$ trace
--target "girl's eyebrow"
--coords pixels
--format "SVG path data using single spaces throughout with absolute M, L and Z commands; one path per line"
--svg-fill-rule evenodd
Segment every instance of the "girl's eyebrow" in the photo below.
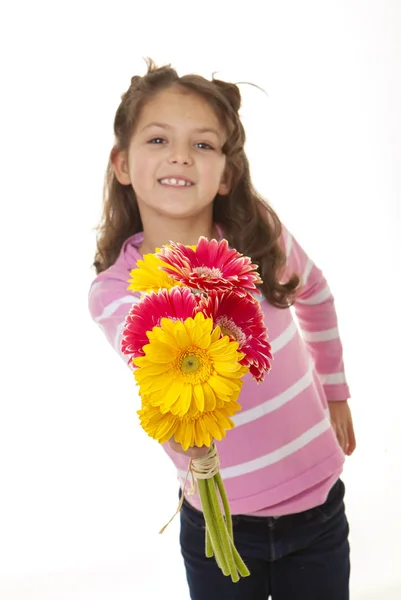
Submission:
M 142 132 L 152 127 L 159 127 L 165 129 L 172 129 L 172 127 L 165 123 L 157 122 L 151 122 L 142 129 L 141 128 L 141 132 Z M 222 135 L 215 129 L 210 127 L 204 127 L 202 128 L 196 128 L 193 130 L 197 133 L 212 133 L 219 137 Z

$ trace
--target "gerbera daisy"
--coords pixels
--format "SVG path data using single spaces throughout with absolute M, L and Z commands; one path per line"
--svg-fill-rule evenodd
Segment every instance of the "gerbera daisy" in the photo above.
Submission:
M 161 270 L 164 265 L 163 261 L 155 254 L 151 253 L 143 255 L 143 259 L 139 259 L 137 262 L 137 268 L 131 270 L 128 289 L 134 292 L 149 292 L 153 291 L 157 292 L 160 288 L 169 289 L 175 286 L 181 286 L 180 282 L 170 277 L 165 270 Z
M 195 297 L 188 288 L 181 287 L 175 287 L 168 290 L 164 289 L 157 293 L 153 292 L 141 299 L 138 304 L 134 304 L 126 318 L 122 336 L 122 340 L 121 349 L 124 354 L 131 355 L 135 357 L 144 355 L 143 346 L 149 343 L 147 332 L 150 332 L 154 326 L 159 326 L 162 318 L 170 318 L 183 321 L 189 317 L 193 317 L 197 303 Z
M 180 417 L 170 412 L 162 413 L 159 408 L 144 402 L 142 408 L 138 413 L 142 427 L 150 437 L 162 443 L 166 442 L 173 437 L 177 443 L 180 443 L 184 450 L 194 446 L 202 447 L 203 445 L 210 446 L 214 438 L 220 441 L 226 435 L 226 431 L 234 427 L 234 423 L 230 417 L 242 408 L 237 402 L 231 401 L 226 403 L 220 408 L 216 408 L 212 411 L 206 412 L 202 412 L 198 411 L 195 416 L 185 415 L 184 417 Z
M 210 317 L 215 325 L 220 327 L 221 333 L 238 342 L 239 346 L 238 350 L 245 355 L 240 364 L 249 367 L 249 371 L 257 381 L 263 381 L 265 373 L 271 369 L 269 359 L 272 359 L 271 349 L 263 319 L 263 314 L 259 304 L 249 293 L 245 292 L 241 294 L 232 291 L 220 293 L 214 291 L 200 300 L 199 307 L 206 317 Z
M 161 267 L 173 279 L 188 287 L 206 292 L 213 290 L 223 291 L 235 288 L 259 292 L 255 286 L 263 283 L 256 271 L 257 266 L 251 263 L 250 258 L 244 256 L 235 250 L 229 248 L 227 240 L 218 241 L 214 239 L 209 242 L 206 237 L 201 237 L 195 249 L 179 243 L 172 243 L 168 246 L 163 247 L 157 255 L 165 264 Z
M 146 397 L 146 402 L 159 408 L 160 412 L 165 413 L 169 412 L 180 417 L 194 415 L 199 411 L 212 411 L 222 402 L 228 402 L 237 399 L 242 385 L 242 377 L 249 369 L 239 363 L 245 356 L 238 352 L 238 343 L 230 340 L 228 336 L 221 337 L 220 327 L 213 329 L 213 321 L 199 312 L 192 318 L 188 318 L 184 321 L 161 318 L 160 327 L 155 327 L 147 335 L 150 342 L 143 347 L 145 355 L 134 359 L 134 363 L 137 369 L 133 372 L 142 397 Z

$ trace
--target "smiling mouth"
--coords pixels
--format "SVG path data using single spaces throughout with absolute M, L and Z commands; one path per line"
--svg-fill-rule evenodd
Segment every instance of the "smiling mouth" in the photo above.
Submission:
M 158 182 L 162 185 L 170 187 L 190 187 L 194 185 L 194 183 L 190 181 L 184 179 L 174 178 L 162 178 L 164 179 L 159 179 Z

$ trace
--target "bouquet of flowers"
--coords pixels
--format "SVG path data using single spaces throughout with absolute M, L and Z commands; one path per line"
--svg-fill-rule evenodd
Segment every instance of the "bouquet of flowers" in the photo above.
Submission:
M 262 282 L 252 261 L 227 245 L 227 240 L 211 240 L 201 237 L 195 247 L 172 242 L 137 261 L 137 268 L 131 271 L 128 290 L 144 292 L 138 304 L 134 304 L 126 318 L 122 338 L 122 351 L 132 357 L 135 378 L 141 400 L 141 408 L 138 412 L 143 429 L 155 440 L 164 443 L 172 438 L 186 450 L 190 447 L 209 447 L 208 456 L 190 460 L 188 470 L 196 479 L 206 525 L 205 550 L 207 557 L 214 557 L 221 570 L 235 582 L 250 573 L 234 546 L 231 512 L 220 473 L 218 455 L 214 440 L 221 440 L 234 425 L 231 417 L 241 409 L 238 399 L 241 389 L 243 376 L 249 372 L 259 383 L 270 370 L 271 350 L 259 303 L 253 294 L 260 294 L 258 287 Z M 185 495 L 184 489 L 178 511 Z

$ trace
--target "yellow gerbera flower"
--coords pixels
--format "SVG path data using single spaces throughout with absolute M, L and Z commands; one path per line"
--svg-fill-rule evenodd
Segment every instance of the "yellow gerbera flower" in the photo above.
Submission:
M 164 414 L 169 412 L 178 417 L 196 417 L 199 412 L 211 412 L 217 409 L 224 408 L 224 404 L 237 400 L 242 384 L 242 378 L 249 368 L 240 364 L 244 355 L 238 352 L 238 342 L 230 340 L 228 336 L 221 337 L 221 330 L 217 326 L 212 332 L 213 324 L 212 318 L 206 318 L 201 312 L 193 318 L 188 318 L 182 321 L 163 318 L 159 327 L 155 326 L 148 334 L 149 343 L 142 348 L 146 355 L 134 359 L 134 363 L 138 368 L 134 373 L 142 398 L 146 398 L 146 404 L 156 407 Z
M 191 416 L 187 415 L 182 418 L 169 412 L 163 414 L 158 407 L 152 406 L 145 401 L 138 413 L 143 428 L 149 436 L 163 444 L 173 437 L 177 443 L 180 443 L 184 450 L 195 446 L 202 447 L 203 445 L 210 446 L 214 439 L 221 441 L 226 434 L 226 431 L 234 427 L 234 422 L 229 418 L 242 408 L 238 403 L 233 401 L 225 402 L 223 406 L 210 412 L 198 412 L 196 416 Z
M 158 292 L 161 288 L 168 289 L 178 285 L 182 286 L 182 284 L 178 282 L 167 274 L 161 267 L 169 266 L 154 254 L 150 254 L 144 254 L 143 259 L 137 260 L 137 268 L 131 270 L 128 289 L 134 292 L 144 292 L 148 293 L 152 291 Z

